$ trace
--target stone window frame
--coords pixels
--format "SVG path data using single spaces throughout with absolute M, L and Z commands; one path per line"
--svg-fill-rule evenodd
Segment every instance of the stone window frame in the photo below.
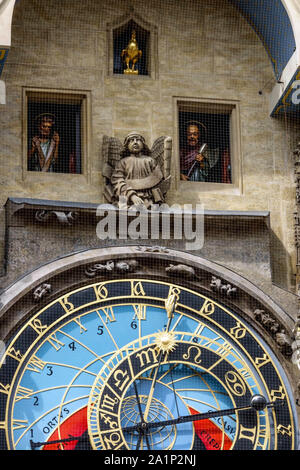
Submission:
M 108 77 L 113 77 L 119 79 L 147 80 L 151 79 L 154 80 L 158 79 L 158 27 L 155 25 L 143 19 L 142 17 L 132 10 L 130 12 L 120 17 L 114 21 L 106 25 L 107 45 L 107 69 L 106 73 Z M 131 20 L 133 21 L 150 33 L 149 46 L 149 56 L 148 65 L 149 71 L 148 75 L 132 74 L 118 74 L 114 73 L 114 47 L 113 40 L 114 30 L 115 30 L 125 25 Z
M 22 92 L 22 180 L 30 183 L 60 180 L 78 184 L 90 182 L 90 171 L 89 166 L 90 144 L 91 140 L 90 136 L 91 130 L 91 112 L 90 107 L 91 100 L 89 91 L 77 90 L 67 90 L 30 87 L 23 87 Z M 32 97 L 37 98 L 41 97 L 45 98 L 45 94 L 49 98 L 49 102 L 67 103 L 71 101 L 81 103 L 81 173 L 69 173 L 28 171 L 28 100 Z
M 184 97 L 174 97 L 175 132 L 174 153 L 175 158 L 174 171 L 174 175 L 175 189 L 182 191 L 189 191 L 217 193 L 221 192 L 227 194 L 241 195 L 243 191 L 242 176 L 242 159 L 241 136 L 240 113 L 240 102 L 237 100 L 226 100 L 210 98 Z M 222 109 L 222 112 L 228 112 L 230 115 L 230 141 L 231 183 L 195 182 L 184 181 L 180 179 L 180 164 L 179 141 L 179 111 L 195 112 L 195 108 L 201 112 L 206 112 L 211 111 L 211 113 L 218 112 Z

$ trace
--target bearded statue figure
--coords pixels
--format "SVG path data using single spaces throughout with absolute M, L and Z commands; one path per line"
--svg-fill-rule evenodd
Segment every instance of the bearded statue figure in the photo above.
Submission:
M 148 209 L 154 204 L 160 204 L 165 201 L 165 197 L 170 185 L 170 163 L 172 148 L 172 138 L 163 136 L 156 139 L 151 149 L 146 144 L 144 137 L 139 132 L 131 132 L 126 136 L 123 146 L 117 138 L 104 136 L 103 143 L 103 175 L 105 179 L 104 195 L 107 201 L 115 205 L 119 205 L 121 201 L 123 206 L 125 201 L 127 206 L 138 205 L 143 205 Z

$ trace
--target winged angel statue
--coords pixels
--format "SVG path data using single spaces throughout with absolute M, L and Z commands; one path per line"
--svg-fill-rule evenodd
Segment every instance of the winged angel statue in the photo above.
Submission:
M 166 194 L 170 186 L 171 177 L 170 174 L 170 165 L 172 149 L 172 139 L 169 137 L 161 136 L 155 140 L 151 149 L 146 144 L 144 137 L 137 132 L 131 132 L 126 137 L 123 144 L 117 138 L 113 137 L 104 136 L 102 149 L 103 157 L 103 168 L 102 172 L 105 179 L 104 194 L 105 198 L 109 203 L 120 206 L 144 205 L 148 209 L 153 204 L 160 204 L 164 202 Z

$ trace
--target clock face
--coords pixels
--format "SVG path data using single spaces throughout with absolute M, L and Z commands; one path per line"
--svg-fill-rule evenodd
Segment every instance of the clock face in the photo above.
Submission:
M 295 449 L 295 423 L 291 396 L 283 370 L 267 345 L 241 317 L 210 298 L 175 284 L 143 279 L 123 279 L 96 283 L 73 291 L 54 301 L 31 317 L 20 328 L 8 344 L 0 369 L 0 444 L 2 449 L 70 450 L 74 449 L 117 450 L 164 450 Z

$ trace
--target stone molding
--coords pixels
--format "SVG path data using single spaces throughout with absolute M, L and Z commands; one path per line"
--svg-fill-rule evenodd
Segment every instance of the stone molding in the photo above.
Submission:
M 226 304 L 230 306 L 249 322 L 257 328 L 268 341 L 286 356 L 285 349 L 278 347 L 276 333 L 283 333 L 291 338 L 295 322 L 273 300 L 248 280 L 224 267 L 199 256 L 158 246 L 152 247 L 140 245 L 138 246 L 122 246 L 93 249 L 69 255 L 56 260 L 44 265 L 21 278 L 3 292 L 0 297 L 0 320 L 7 318 L 11 320 L 2 322 L 1 337 L 5 338 L 8 333 L 25 316 L 29 315 L 32 310 L 36 309 L 38 301 L 40 307 L 67 291 L 83 285 L 88 285 L 93 280 L 132 276 L 132 272 L 137 277 L 141 278 L 145 276 L 154 279 L 177 282 L 192 289 L 199 291 L 221 303 L 226 300 Z M 262 320 L 266 318 L 272 319 L 267 323 Z M 264 312 L 264 317 L 257 312 Z M 269 328 L 271 322 L 274 327 Z

